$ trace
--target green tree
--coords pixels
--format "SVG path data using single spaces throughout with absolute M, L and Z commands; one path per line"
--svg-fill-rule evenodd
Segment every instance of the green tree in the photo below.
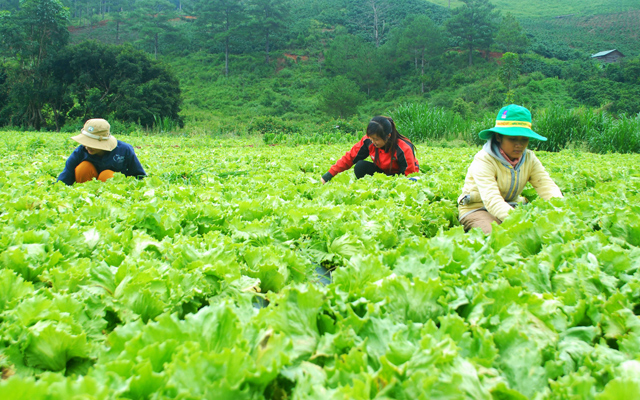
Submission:
M 501 63 L 499 73 L 500 79 L 505 86 L 507 90 L 506 99 L 506 103 L 513 103 L 513 93 L 511 89 L 513 81 L 517 79 L 519 75 L 521 66 L 521 62 L 518 54 L 508 52 L 503 55 L 501 59 Z
M 381 42 L 385 34 L 390 29 L 387 21 L 386 15 L 389 11 L 390 5 L 387 0 L 365 0 L 364 5 L 364 14 L 366 18 L 366 22 L 365 25 L 370 33 L 376 47 L 380 47 Z
M 454 112 L 459 114 L 460 115 L 464 118 L 466 118 L 471 114 L 472 110 L 472 103 L 468 103 L 463 99 L 459 97 L 454 100 L 452 105 L 451 108 Z
M 169 20 L 173 19 L 178 17 L 173 4 L 167 0 L 139 0 L 139 8 L 132 14 L 132 22 L 136 25 L 139 35 L 143 38 L 140 40 L 147 43 L 151 42 L 155 60 L 159 51 L 160 42 L 164 36 L 175 30 Z
M 507 13 L 503 18 L 495 38 L 495 43 L 501 51 L 515 53 L 524 53 L 529 45 L 529 40 L 523 31 L 518 21 L 511 13 Z
M 367 95 L 370 95 L 371 89 L 380 84 L 382 80 L 382 75 L 381 71 L 383 64 L 379 54 L 380 50 L 375 47 L 372 43 L 366 42 L 362 39 L 353 35 L 346 34 L 337 37 L 332 43 L 326 54 L 326 68 L 335 75 L 341 75 L 355 82 L 367 90 Z
M 45 65 L 49 58 L 66 45 L 69 36 L 67 28 L 69 19 L 69 13 L 59 0 L 22 0 L 20 4 L 20 8 L 12 13 L 6 12 L 0 13 L 0 50 L 3 56 L 13 60 L 7 72 L 8 79 L 5 84 L 8 95 L 7 103 L 3 105 L 6 110 L 2 113 L 10 116 L 10 124 L 29 126 L 38 130 L 47 123 L 46 118 L 42 111 L 46 103 L 48 80 L 50 74 Z
M 364 96 L 360 91 L 357 84 L 351 80 L 343 76 L 337 76 L 329 81 L 323 88 L 321 92 L 321 108 L 330 115 L 341 118 L 347 117 L 356 113 L 358 106 L 364 101 Z
M 430 18 L 425 15 L 421 15 L 408 18 L 406 26 L 402 32 L 399 44 L 400 48 L 408 53 L 414 61 L 415 70 L 419 72 L 421 87 L 421 93 L 425 93 L 425 66 L 428 70 L 430 61 L 440 56 L 444 51 L 446 47 L 445 37 L 442 31 Z
M 449 12 L 444 12 L 444 8 L 429 2 L 421 0 L 322 0 L 320 7 L 322 13 L 318 16 L 317 12 L 312 16 L 332 26 L 341 25 L 345 26 L 350 33 L 363 38 L 367 41 L 373 43 L 378 49 L 393 38 L 392 30 L 401 29 L 409 16 L 414 15 L 427 15 L 437 22 L 449 16 Z M 334 18 L 328 19 L 329 13 L 333 14 Z
M 56 51 L 66 45 L 69 36 L 67 28 L 69 24 L 69 16 L 68 12 L 59 0 L 23 0 L 19 10 L 12 13 L 4 13 L 0 15 L 0 38 L 2 45 L 2 50 L 5 56 L 14 57 L 20 64 L 21 68 L 33 69 L 39 67 L 49 54 Z
M 385 60 L 380 57 L 381 50 L 377 48 L 371 43 L 364 43 L 360 48 L 356 54 L 356 59 L 358 63 L 352 73 L 358 83 L 365 88 L 367 92 L 367 96 L 371 96 L 371 90 L 380 86 L 381 86 L 383 79 L 383 71 L 386 65 Z
M 326 69 L 336 75 L 346 74 L 353 70 L 358 64 L 356 55 L 360 50 L 364 42 L 361 38 L 350 34 L 344 34 L 336 37 L 331 43 L 325 54 L 326 59 L 325 63 Z
M 115 37 L 115 42 L 118 43 L 120 42 L 120 36 L 122 32 L 122 28 L 129 18 L 129 12 L 125 10 L 124 4 L 124 0 L 112 0 L 110 12 L 110 24 L 114 25 Z
M 252 18 L 249 28 L 251 32 L 251 37 L 261 38 L 264 40 L 266 59 L 266 64 L 270 63 L 269 51 L 274 36 L 284 31 L 287 26 L 289 14 L 289 7 L 288 0 L 248 0 L 248 11 Z
M 451 18 L 447 21 L 446 25 L 448 30 L 452 36 L 458 38 L 462 47 L 467 49 L 469 53 L 468 58 L 469 66 L 473 65 L 473 51 L 476 49 L 488 49 L 492 43 L 496 25 L 495 21 L 498 15 L 494 10 L 495 7 L 487 0 L 460 0 L 466 4 L 453 10 Z
M 225 51 L 225 75 L 229 75 L 229 55 L 232 37 L 238 34 L 244 20 L 245 11 L 244 2 L 241 0 L 201 0 L 196 4 L 198 12 L 196 22 L 199 34 L 204 38 L 205 43 L 214 42 L 223 42 Z
M 115 46 L 92 41 L 87 41 L 75 46 L 68 47 L 56 57 L 51 66 L 55 83 L 76 98 L 76 104 L 68 113 L 69 117 L 83 120 L 96 117 L 112 118 L 122 121 L 136 122 L 144 126 L 153 126 L 157 120 L 168 118 L 182 124 L 179 114 L 181 102 L 181 93 L 178 80 L 164 64 L 150 59 L 144 52 L 134 49 L 131 45 Z

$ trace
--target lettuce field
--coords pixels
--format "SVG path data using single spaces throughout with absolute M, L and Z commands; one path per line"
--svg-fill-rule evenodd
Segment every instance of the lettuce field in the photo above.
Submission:
M 206 137 L 118 137 L 132 144 L 149 176 L 142 180 L 118 176 L 106 183 L 95 182 L 70 187 L 54 183 L 75 143 L 62 134 L 3 132 L 0 142 L 0 398 L 11 399 L 617 399 L 640 399 L 640 155 L 600 155 L 566 150 L 559 153 L 536 153 L 567 197 L 541 202 L 530 187 L 524 194 L 533 202 L 519 208 L 487 238 L 477 230 L 466 234 L 457 222 L 456 199 L 476 148 L 447 149 L 417 146 L 421 170 L 417 183 L 402 177 L 373 176 L 356 182 L 350 170 L 322 186 L 319 178 L 351 145 L 267 146 L 258 139 L 217 139 Z

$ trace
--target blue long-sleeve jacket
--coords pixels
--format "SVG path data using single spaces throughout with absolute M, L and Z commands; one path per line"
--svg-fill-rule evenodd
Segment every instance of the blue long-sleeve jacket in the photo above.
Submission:
M 135 177 L 147 176 L 135 153 L 133 148 L 130 144 L 117 140 L 117 147 L 113 150 L 102 155 L 90 155 L 83 145 L 78 146 L 68 158 L 64 169 L 57 179 L 68 185 L 75 183 L 75 169 L 82 161 L 89 161 L 96 167 L 98 174 L 105 170 L 110 170 L 124 174 L 126 176 L 137 176 Z

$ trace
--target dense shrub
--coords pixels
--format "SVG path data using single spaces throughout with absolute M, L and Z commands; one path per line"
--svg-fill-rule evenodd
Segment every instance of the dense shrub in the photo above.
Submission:
M 65 91 L 73 95 L 76 101 L 72 108 L 67 112 L 68 118 L 84 120 L 94 117 L 98 117 L 136 123 L 146 127 L 156 126 L 157 121 L 168 118 L 182 125 L 182 119 L 179 115 L 181 102 L 181 91 L 177 77 L 163 64 L 152 60 L 143 52 L 135 49 L 129 45 L 120 46 L 106 45 L 98 42 L 88 41 L 65 49 L 56 55 L 50 66 L 55 83 Z
M 262 116 L 254 118 L 249 124 L 247 132 L 254 134 L 280 133 L 287 134 L 297 133 L 301 131 L 300 127 L 293 123 L 274 116 Z
M 357 135 L 364 134 L 364 129 L 366 125 L 359 121 L 355 119 L 347 120 L 339 119 L 327 121 L 320 125 L 319 130 L 323 133 L 338 133 L 348 135 Z
M 521 56 L 522 63 L 521 66 L 521 72 L 524 73 L 540 72 L 547 77 L 560 77 L 562 74 L 562 68 L 563 64 L 559 61 L 542 57 L 537 55 L 527 54 Z
M 612 112 L 619 114 L 623 113 L 632 114 L 640 113 L 640 85 L 632 85 L 625 83 L 618 82 L 603 78 L 597 78 L 575 83 L 571 86 L 571 96 L 583 104 L 594 107 L 606 106 Z
M 356 113 L 358 107 L 364 100 L 364 94 L 360 92 L 358 85 L 351 80 L 343 76 L 337 76 L 329 81 L 323 88 L 321 92 L 321 108 L 330 115 L 337 117 L 348 117 Z

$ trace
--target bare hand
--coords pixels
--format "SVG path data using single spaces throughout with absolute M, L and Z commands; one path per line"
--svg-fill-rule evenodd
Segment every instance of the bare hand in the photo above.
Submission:
M 324 185 L 326 182 L 321 176 L 321 183 Z

